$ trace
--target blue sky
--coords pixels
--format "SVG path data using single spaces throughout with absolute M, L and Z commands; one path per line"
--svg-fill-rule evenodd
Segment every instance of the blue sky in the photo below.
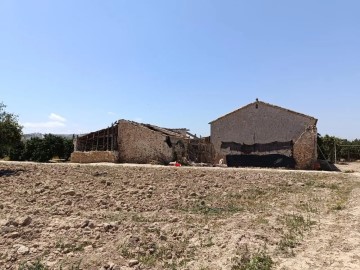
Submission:
M 118 119 L 128 119 L 168 127 L 187 127 L 194 133 L 205 136 L 210 134 L 208 122 L 258 99 L 319 118 L 318 131 L 322 134 L 328 134 L 350 139 L 360 138 L 360 90 L 360 1 L 342 0 L 300 0 L 296 1 L 280 0 L 222 1 L 198 0 L 129 1 L 51 0 L 0 0 L 0 100 L 6 104 L 8 111 L 16 113 L 26 132 L 82 133 L 106 127 Z

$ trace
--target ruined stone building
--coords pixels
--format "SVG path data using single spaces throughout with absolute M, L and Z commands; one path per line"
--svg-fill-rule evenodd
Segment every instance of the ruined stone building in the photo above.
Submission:
M 227 166 L 285 167 L 303 169 L 311 169 L 317 158 L 317 120 L 313 117 L 263 102 L 257 101 L 225 115 L 211 122 L 211 137 L 201 139 L 189 133 L 187 129 L 175 129 L 163 128 L 153 125 L 124 120 L 119 120 L 109 127 L 75 138 L 75 150 L 70 158 L 72 162 L 88 163 L 93 162 L 107 162 L 167 164 L 172 161 L 186 161 L 200 163 L 218 163 L 222 159 Z
M 211 122 L 211 142 L 213 145 L 215 153 L 214 161 L 218 163 L 221 158 L 230 166 L 282 167 L 286 167 L 302 169 L 308 169 L 312 167 L 317 158 L 317 130 L 316 128 L 317 120 L 313 117 L 273 105 L 263 102 L 257 101 L 247 105 L 239 109 L 229 113 Z
M 181 161 L 185 160 L 197 162 L 212 162 L 212 145 L 204 140 L 190 134 L 187 129 L 175 129 L 163 128 L 153 125 L 124 120 L 119 120 L 108 128 L 93 132 L 75 139 L 75 149 L 71 157 L 72 162 L 86 163 L 97 162 L 108 162 L 137 163 L 144 164 L 148 163 L 167 164 L 173 161 Z

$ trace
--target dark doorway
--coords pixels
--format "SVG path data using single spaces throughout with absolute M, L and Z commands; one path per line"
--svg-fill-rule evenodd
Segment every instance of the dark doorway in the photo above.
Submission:
M 227 165 L 230 167 L 265 167 L 276 168 L 280 167 L 291 168 L 295 168 L 295 162 L 294 158 L 283 155 L 277 154 L 272 154 L 268 155 L 226 155 Z

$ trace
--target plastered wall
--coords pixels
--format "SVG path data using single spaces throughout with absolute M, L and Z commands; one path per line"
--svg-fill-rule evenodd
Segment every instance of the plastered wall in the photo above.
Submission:
M 306 116 L 260 102 L 250 104 L 239 110 L 229 114 L 211 123 L 211 141 L 213 144 L 215 152 L 215 158 L 214 162 L 218 162 L 218 160 L 225 157 L 228 151 L 221 149 L 221 142 L 233 142 L 251 145 L 257 143 L 264 143 L 293 141 L 297 141 L 308 128 L 316 125 L 317 120 Z M 316 151 L 316 139 L 314 144 L 314 140 L 312 135 L 304 135 L 296 148 L 296 154 L 299 159 L 300 166 L 308 163 L 306 160 L 314 159 L 314 148 Z

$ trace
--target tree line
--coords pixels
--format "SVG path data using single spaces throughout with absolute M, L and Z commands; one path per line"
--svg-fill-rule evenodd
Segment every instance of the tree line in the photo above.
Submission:
M 360 140 L 356 139 L 351 141 L 333 136 L 326 135 L 322 137 L 319 133 L 317 140 L 318 146 L 318 158 L 321 159 L 328 160 L 332 162 L 338 161 L 342 159 L 348 161 L 360 160 Z
M 55 157 L 66 161 L 69 160 L 70 156 L 73 151 L 73 140 L 50 134 L 44 135 L 44 138 L 32 138 L 26 141 L 23 137 L 22 128 L 18 121 L 18 116 L 14 114 L 6 112 L 4 103 L 0 103 L 0 158 L 6 157 L 11 160 L 20 161 L 28 161 L 47 162 Z

